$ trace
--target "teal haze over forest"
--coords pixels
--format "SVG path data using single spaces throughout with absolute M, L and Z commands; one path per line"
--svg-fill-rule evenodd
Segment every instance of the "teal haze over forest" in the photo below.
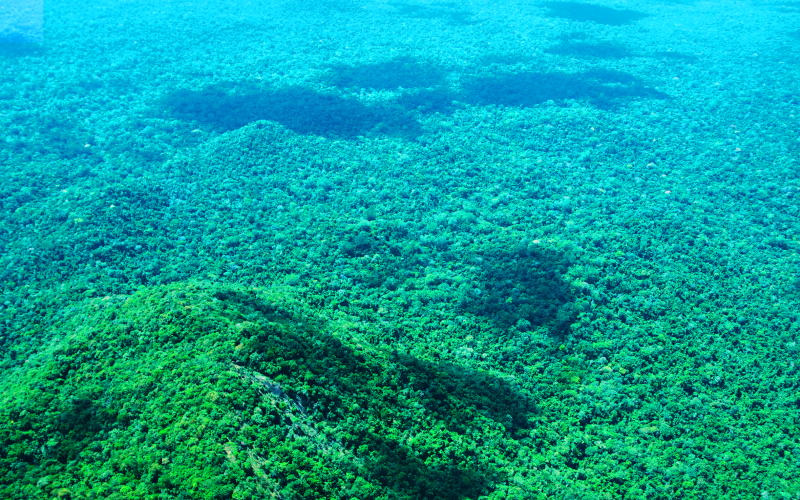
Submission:
M 800 2 L 775 0 L 409 1 L 191 0 L 6 0 L 0 7 L 0 497 L 10 499 L 550 500 L 800 499 L 800 239 L 800 96 Z

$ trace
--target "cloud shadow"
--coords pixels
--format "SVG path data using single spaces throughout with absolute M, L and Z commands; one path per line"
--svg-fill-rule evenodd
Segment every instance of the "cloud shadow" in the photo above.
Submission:
M 694 61 L 698 60 L 697 56 L 689 54 L 685 54 L 677 52 L 667 51 L 662 51 L 651 54 L 651 57 L 655 58 L 671 60 L 690 61 Z
M 492 319 L 501 328 L 515 327 L 522 331 L 545 325 L 553 335 L 566 335 L 576 315 L 573 305 L 576 298 L 572 288 L 562 277 L 574 257 L 563 252 L 538 252 L 521 245 L 517 248 L 497 248 L 488 250 L 480 255 L 481 276 L 478 283 L 479 288 L 460 298 L 460 306 L 468 312 Z
M 468 11 L 460 10 L 455 2 L 441 3 L 441 8 L 418 5 L 414 5 L 406 3 L 397 3 L 392 5 L 397 9 L 399 14 L 406 17 L 417 19 L 427 19 L 442 20 L 450 25 L 463 25 L 461 26 L 476 24 L 477 21 L 470 19 L 474 15 Z
M 525 107 L 531 107 L 551 100 L 574 99 L 588 99 L 592 105 L 603 109 L 613 108 L 618 101 L 640 98 L 667 99 L 667 94 L 647 87 L 640 79 L 627 73 L 600 69 L 597 69 L 574 74 L 558 73 L 530 73 L 512 74 L 500 77 L 489 77 L 477 79 L 465 86 L 466 102 L 486 105 L 490 104 Z
M 42 367 L 30 368 L 18 387 L 18 403 L 1 412 L 20 432 L 15 435 L 23 465 L 36 467 L 40 476 L 79 466 L 88 449 L 107 443 L 110 428 L 132 438 L 124 448 L 136 454 L 151 429 L 164 435 L 175 462 L 197 456 L 196 448 L 180 439 L 179 414 L 192 414 L 186 425 L 205 419 L 203 441 L 229 443 L 227 453 L 249 459 L 238 463 L 242 475 L 258 476 L 260 457 L 275 457 L 283 466 L 271 472 L 269 484 L 294 497 L 330 498 L 344 487 L 358 485 L 360 498 L 406 498 L 460 500 L 487 495 L 510 474 L 481 449 L 482 426 L 492 425 L 492 438 L 509 443 L 526 437 L 539 411 L 530 393 L 502 377 L 444 362 L 422 360 L 408 353 L 371 347 L 332 333 L 343 330 L 283 300 L 273 301 L 247 289 L 198 283 L 184 286 L 144 288 L 133 298 L 135 307 L 109 306 L 120 325 L 112 331 L 96 328 L 53 349 L 50 354 L 35 355 Z M 126 454 L 109 456 L 107 469 L 124 470 L 144 482 L 153 479 L 150 461 L 126 461 Z M 172 496 L 189 488 L 196 475 L 185 475 L 163 461 L 171 481 L 159 483 L 163 495 Z M 204 310 L 201 315 L 175 314 L 169 329 L 154 320 L 161 312 L 183 310 L 186 303 Z M 110 385 L 86 376 L 108 365 L 108 360 L 116 361 Z M 208 470 L 228 472 L 237 461 L 208 460 Z M 89 305 L 83 310 L 88 320 L 102 324 L 106 315 Z M 212 475 L 205 482 L 210 489 L 231 483 L 230 476 Z M 246 492 L 264 492 L 256 483 L 238 482 Z M 169 363 L 172 376 L 147 375 Z M 83 472 L 93 480 L 104 472 L 98 469 Z M 205 345 L 214 341 L 214 358 Z M 152 418 L 169 410 L 168 418 Z M 302 481 L 292 472 L 303 470 Z M 136 331 L 138 340 L 134 343 L 130 331 Z
M 34 154 L 54 154 L 66 159 L 79 158 L 91 162 L 99 161 L 95 148 L 97 140 L 76 118 L 61 114 L 48 114 L 41 116 L 37 115 L 29 118 L 26 124 L 26 130 L 24 134 L 16 136 L 10 136 L 6 141 L 5 148 L 22 154 L 24 158 L 30 159 Z
M 289 0 L 286 4 L 292 11 L 307 12 L 320 12 L 324 14 L 327 11 L 335 11 L 341 13 L 349 13 L 358 11 L 362 7 L 351 0 L 316 0 L 312 2 L 304 0 Z
M 248 83 L 227 83 L 211 85 L 201 90 L 176 90 L 165 96 L 160 105 L 174 118 L 191 121 L 221 132 L 232 130 L 258 120 L 274 121 L 298 133 L 346 139 L 371 133 L 405 137 L 416 137 L 419 133 L 419 124 L 403 109 L 395 105 L 381 105 L 367 106 L 355 100 L 317 92 L 299 87 L 272 90 Z
M 521 73 L 490 77 L 484 77 L 465 81 L 461 91 L 455 92 L 442 87 L 406 92 L 395 101 L 400 106 L 410 112 L 415 111 L 425 114 L 453 112 L 458 105 L 453 102 L 477 105 L 499 105 L 525 107 L 532 107 L 551 100 L 560 101 L 567 99 L 586 100 L 592 105 L 601 109 L 613 109 L 623 101 L 637 99 L 669 99 L 669 94 L 648 87 L 642 79 L 630 74 L 613 70 L 594 69 L 579 73 Z
M 443 70 L 424 66 L 408 58 L 399 58 L 387 62 L 359 67 L 336 67 L 328 80 L 335 86 L 379 89 L 408 88 L 395 101 L 367 104 L 355 99 L 333 94 L 326 94 L 300 87 L 269 89 L 253 83 L 224 83 L 210 85 L 200 90 L 175 90 L 164 96 L 160 103 L 161 109 L 174 118 L 219 132 L 229 131 L 259 120 L 274 121 L 300 134 L 346 139 L 372 135 L 389 135 L 413 140 L 421 135 L 423 129 L 414 114 L 451 113 L 459 103 L 478 105 L 497 105 L 531 107 L 552 100 L 581 99 L 600 109 L 614 109 L 622 100 L 639 99 L 667 99 L 668 95 L 646 86 L 641 79 L 624 72 L 596 69 L 574 74 L 558 73 L 522 73 L 467 79 L 458 92 L 446 88 Z
M 462 457 L 441 453 L 440 448 L 412 447 L 402 436 L 402 430 L 419 425 L 407 407 L 417 405 L 427 414 L 425 429 L 441 428 L 464 436 L 485 417 L 501 425 L 507 438 L 520 439 L 530 427 L 529 418 L 538 411 L 532 398 L 501 378 L 446 362 L 425 361 L 409 354 L 396 351 L 356 350 L 328 333 L 324 323 L 315 325 L 306 318 L 276 317 L 271 320 L 279 324 L 305 324 L 304 328 L 282 328 L 279 335 L 273 328 L 256 331 L 243 345 L 236 362 L 271 379 L 282 379 L 286 395 L 309 408 L 309 417 L 346 431 L 352 426 L 352 410 L 341 412 L 321 410 L 340 408 L 357 408 L 361 432 L 342 432 L 342 445 L 351 450 L 370 450 L 362 471 L 371 481 L 406 498 L 427 498 L 448 499 L 477 498 L 491 490 L 490 478 L 504 472 L 475 459 L 475 451 L 466 451 Z M 245 293 L 226 291 L 216 295 L 218 299 L 241 310 L 259 306 Z M 398 402 L 397 395 L 401 392 L 412 394 L 410 401 Z
M 525 56 L 506 54 L 499 53 L 501 54 L 488 54 L 475 60 L 478 67 L 484 67 L 493 64 L 504 65 L 509 66 L 519 64 L 526 64 L 531 62 L 535 59 L 530 56 Z
M 620 26 L 630 24 L 648 16 L 647 14 L 627 9 L 622 10 L 602 6 L 576 2 L 556 2 L 551 1 L 539 4 L 549 9 L 547 16 L 567 19 L 575 21 L 586 22 L 592 22 L 605 25 Z
M 778 12 L 787 13 L 796 13 L 800 12 L 800 1 L 786 1 L 780 2 L 769 2 L 757 4 L 761 7 L 764 7 Z
M 619 59 L 634 56 L 626 47 L 620 45 L 606 42 L 595 43 L 577 42 L 564 42 L 545 50 L 545 52 L 556 55 L 584 58 L 607 59 Z
M 5 57 L 11 58 L 14 57 L 37 56 L 44 55 L 45 49 L 41 44 L 23 41 L 21 42 L 11 42 L 0 37 L 0 58 Z
M 423 90 L 412 93 L 404 93 L 396 102 L 408 110 L 415 110 L 425 114 L 440 113 L 451 113 L 455 108 L 452 101 L 461 99 L 458 94 L 439 88 L 441 89 Z
M 558 35 L 558 39 L 564 41 L 573 41 L 578 40 L 582 41 L 590 38 L 589 34 L 582 32 L 569 32 Z
M 331 73 L 325 80 L 328 84 L 343 88 L 353 87 L 380 90 L 392 90 L 400 88 L 425 88 L 440 85 L 443 81 L 445 74 L 441 69 L 432 66 L 420 64 L 409 57 L 399 57 L 385 62 L 356 66 L 337 65 L 331 68 Z

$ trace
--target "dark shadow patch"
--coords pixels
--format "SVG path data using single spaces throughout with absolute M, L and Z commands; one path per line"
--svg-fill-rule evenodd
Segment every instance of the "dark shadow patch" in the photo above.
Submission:
M 448 24 L 453 25 L 470 25 L 475 24 L 478 22 L 469 18 L 474 17 L 471 12 L 459 10 L 458 5 L 450 1 L 449 3 L 441 4 L 443 8 L 431 7 L 403 3 L 393 4 L 400 14 L 406 17 L 417 19 L 423 19 L 442 20 Z
M 377 239 L 372 234 L 365 232 L 360 232 L 354 235 L 349 235 L 343 238 L 338 248 L 341 253 L 348 257 L 362 257 L 369 254 L 375 253 L 376 249 L 380 248 L 384 246 L 384 242 Z M 378 284 L 383 283 L 384 277 L 379 280 L 375 277 Z M 379 272 L 378 276 L 382 276 L 389 271 Z M 368 287 L 373 288 L 373 285 Z
M 350 13 L 361 9 L 360 5 L 351 0 L 318 0 L 311 2 L 304 0 L 290 0 L 283 6 L 292 12 L 312 12 L 316 11 L 322 13 L 333 11 L 341 13 Z
M 670 95 L 646 86 L 644 81 L 631 74 L 613 70 L 593 69 L 585 72 L 573 74 L 559 73 L 528 73 L 510 74 L 505 76 L 480 78 L 465 82 L 461 92 L 453 92 L 441 88 L 432 90 L 404 94 L 396 102 L 407 110 L 425 113 L 449 113 L 456 109 L 459 102 L 475 105 L 496 105 L 532 107 L 548 101 L 561 101 L 566 99 L 585 100 L 594 106 L 603 109 L 613 109 L 624 101 L 643 98 L 650 99 L 668 99 Z
M 760 7 L 764 7 L 768 9 L 773 10 L 784 13 L 800 13 L 800 1 L 786 1 L 782 2 L 770 2 L 758 4 Z
M 48 113 L 41 113 L 30 116 L 17 124 L 23 130 L 8 134 L 4 148 L 21 154 L 26 158 L 30 159 L 34 154 L 53 154 L 65 159 L 81 158 L 87 160 L 100 161 L 96 154 L 97 139 L 92 134 L 75 120 L 68 118 L 69 113 L 58 110 Z
M 45 54 L 45 49 L 42 45 L 35 43 L 12 43 L 5 41 L 0 37 L 0 57 L 6 57 L 11 58 L 15 57 L 36 56 L 41 56 Z
M 564 274 L 575 257 L 567 251 L 533 251 L 521 244 L 518 248 L 501 248 L 491 249 L 480 254 L 481 277 L 478 288 L 459 298 L 460 306 L 470 313 L 490 318 L 501 328 L 517 327 L 521 332 L 535 327 L 544 326 L 555 335 L 566 335 L 577 313 L 574 309 L 575 296 L 571 286 L 564 280 Z
M 619 101 L 639 98 L 666 99 L 668 95 L 645 86 L 641 80 L 627 73 L 607 70 L 593 70 L 576 74 L 552 73 L 526 73 L 477 79 L 465 86 L 466 96 L 460 100 L 484 105 L 493 104 L 510 106 L 531 107 L 552 100 L 575 99 L 586 99 L 593 105 L 600 108 L 613 108 Z
M 407 110 L 415 110 L 422 113 L 448 113 L 453 111 L 455 107 L 452 102 L 457 99 L 457 95 L 445 90 L 439 89 L 435 90 L 425 90 L 414 93 L 405 93 L 396 101 Z
M 434 448 L 412 450 L 403 440 L 396 438 L 396 430 L 413 427 L 412 414 L 396 404 L 398 391 L 411 390 L 413 402 L 425 408 L 432 421 L 427 426 L 439 424 L 448 431 L 465 435 L 481 414 L 501 425 L 507 437 L 519 439 L 530 426 L 529 419 L 537 410 L 531 397 L 502 379 L 452 364 L 425 361 L 404 352 L 356 350 L 326 333 L 324 323 L 314 327 L 307 319 L 272 318 L 273 324 L 307 324 L 304 328 L 263 329 L 244 341 L 236 362 L 272 379 L 282 379 L 287 396 L 298 401 L 305 399 L 304 406 L 310 410 L 312 418 L 343 429 L 351 427 L 350 411 L 342 413 L 324 410 L 335 408 L 361 408 L 359 419 L 368 425 L 355 424 L 362 432 L 342 432 L 344 447 L 351 449 L 370 449 L 370 457 L 365 462 L 368 477 L 382 487 L 401 493 L 400 497 L 449 499 L 476 498 L 490 489 L 487 477 L 504 472 L 474 460 L 474 452 L 468 451 L 465 456 L 449 456 Z M 261 307 L 248 294 L 229 291 L 215 296 L 241 311 Z M 432 468 L 426 462 L 439 464 Z
M 441 88 L 416 92 L 405 93 L 395 102 L 409 112 L 432 113 L 449 113 L 458 107 L 457 102 L 475 105 L 496 105 L 532 107 L 548 101 L 561 101 L 566 99 L 585 100 L 594 106 L 603 109 L 613 109 L 624 101 L 643 98 L 650 99 L 668 99 L 669 95 L 649 87 L 640 78 L 624 72 L 601 69 L 594 69 L 581 73 L 572 74 L 558 73 L 524 73 L 493 77 L 480 78 L 465 82 L 462 92 L 454 92 Z
M 589 35 L 584 32 L 567 32 L 569 33 L 564 33 L 558 36 L 558 39 L 564 41 L 574 41 L 576 40 L 581 41 L 589 39 Z
M 0 44 L 41 44 L 43 41 L 41 30 L 34 29 L 30 29 L 26 31 L 0 31 Z
M 46 408 L 51 404 L 53 395 L 62 400 L 62 405 L 58 406 L 57 417 L 49 419 L 52 426 L 46 432 L 59 435 L 58 444 L 49 451 L 50 457 L 62 465 L 79 458 L 81 452 L 87 448 L 97 439 L 97 435 L 102 431 L 111 429 L 116 420 L 116 412 L 112 409 L 103 407 L 100 400 L 104 389 L 97 384 L 87 384 L 74 389 L 74 394 L 67 396 L 60 392 L 60 384 L 67 373 L 56 374 L 49 371 L 43 375 L 34 399 L 30 403 L 32 408 Z M 29 435 L 40 429 L 36 422 L 32 422 L 23 415 L 17 415 L 23 425 L 18 426 Z M 27 462 L 36 463 L 38 453 L 31 453 L 21 458 Z M 43 442 L 47 439 L 41 439 L 41 447 L 48 446 Z M 64 368 L 62 364 L 55 367 L 59 369 Z M 52 378 L 59 374 L 59 379 Z M 40 436 L 46 436 L 43 432 Z
M 134 307 L 88 304 L 81 310 L 87 322 L 101 325 L 37 358 L 41 365 L 31 368 L 16 389 L 14 405 L 3 406 L 0 414 L 15 432 L 4 436 L 3 445 L 19 447 L 22 464 L 36 466 L 39 478 L 58 471 L 90 450 L 107 446 L 111 428 L 132 439 L 124 441 L 126 452 L 108 458 L 105 471 L 141 478 L 153 470 L 152 464 L 128 459 L 139 451 L 146 435 L 160 433 L 175 460 L 197 456 L 195 449 L 177 439 L 181 427 L 173 423 L 206 421 L 209 429 L 198 439 L 231 443 L 225 451 L 255 460 L 260 456 L 276 457 L 284 467 L 269 476 L 280 491 L 310 498 L 329 498 L 353 482 L 351 475 L 369 479 L 369 498 L 408 498 L 458 500 L 486 495 L 508 478 L 508 472 L 480 449 L 480 426 L 493 425 L 492 439 L 510 444 L 527 436 L 539 413 L 529 392 L 502 378 L 444 362 L 425 361 L 406 352 L 381 350 L 332 335 L 330 324 L 283 301 L 275 302 L 242 288 L 190 285 L 141 289 L 132 299 Z M 231 482 L 226 473 L 237 463 L 208 459 L 206 486 L 218 490 Z M 192 477 L 179 474 L 163 460 L 170 481 L 159 482 L 162 494 L 172 496 L 191 487 Z M 268 497 L 258 483 L 240 483 L 247 496 Z M 93 482 L 110 474 L 99 469 L 87 472 Z M 12 470 L 11 481 L 19 481 L 30 469 Z M 105 368 L 106 379 L 101 381 L 87 376 Z M 202 314 L 187 313 L 186 303 L 203 310 Z M 155 318 L 169 315 L 172 329 Z M 242 477 L 252 465 L 239 462 Z M 75 329 L 69 321 L 54 328 Z M 222 415 L 236 425 L 217 422 Z M 302 470 L 302 480 L 293 472 Z
M 526 56 L 503 54 L 490 54 L 477 59 L 477 66 L 484 67 L 493 64 L 509 66 L 519 64 L 527 64 L 534 60 L 534 57 Z
M 628 86 L 643 85 L 643 83 L 641 79 L 631 74 L 615 70 L 611 70 L 599 68 L 594 68 L 580 74 L 581 78 L 588 82 L 594 82 L 602 84 L 616 84 Z M 665 94 L 660 95 L 664 98 L 669 97 Z
M 41 118 L 43 135 L 42 139 L 32 142 L 30 146 L 37 149 L 42 153 L 55 153 L 63 158 L 92 157 L 96 146 L 96 139 L 86 129 L 70 120 L 65 119 L 53 114 Z
M 393 352 L 384 360 L 355 352 L 347 346 L 329 337 L 266 338 L 258 339 L 257 352 L 280 352 L 287 368 L 271 367 L 266 363 L 256 363 L 252 368 L 270 378 L 303 376 L 305 380 L 326 380 L 336 391 L 315 382 L 309 384 L 298 377 L 295 385 L 306 387 L 307 407 L 314 405 L 325 408 L 352 407 L 353 403 L 366 410 L 359 418 L 369 422 L 360 435 L 353 433 L 341 443 L 349 449 L 370 449 L 370 458 L 365 461 L 366 474 L 382 488 L 392 489 L 405 498 L 425 498 L 448 499 L 477 498 L 488 489 L 487 476 L 504 473 L 475 462 L 473 451 L 464 456 L 448 457 L 433 449 L 414 450 L 401 440 L 391 437 L 397 427 L 405 428 L 415 425 L 400 407 L 395 407 L 396 391 L 403 388 L 414 392 L 416 401 L 436 423 L 448 431 L 463 434 L 475 425 L 475 419 L 482 414 L 502 425 L 511 436 L 517 436 L 528 427 L 528 416 L 536 412 L 534 403 L 501 379 L 462 368 L 452 364 L 426 362 L 409 355 Z M 300 363 L 306 373 L 291 373 L 287 365 Z M 328 424 L 346 426 L 345 419 L 328 418 Z M 435 467 L 426 466 L 426 459 L 439 465 Z M 470 465 L 457 467 L 465 458 Z M 405 481 L 397 482 L 397 477 L 404 477 Z
M 676 52 L 668 51 L 664 51 L 660 52 L 652 53 L 651 57 L 662 59 L 673 60 L 690 61 L 694 61 L 698 60 L 697 56 L 689 54 L 685 54 Z
M 437 68 L 419 63 L 408 57 L 400 57 L 385 62 L 358 66 L 349 66 L 339 65 L 331 68 L 332 73 L 326 80 L 328 84 L 343 88 L 351 87 L 381 90 L 393 90 L 401 87 L 405 88 L 430 87 L 441 84 L 444 77 L 444 72 Z
M 159 234 L 169 234 L 170 228 L 153 215 L 170 211 L 170 196 L 159 183 L 142 178 L 148 167 L 137 161 L 128 173 L 132 176 L 105 188 L 106 201 L 90 203 L 86 209 L 96 223 L 103 225 L 104 230 L 95 232 L 76 228 L 68 242 L 54 239 L 41 239 L 35 244 L 37 259 L 0 269 L 0 279 L 3 283 L 18 282 L 34 275 L 44 282 L 72 282 L 68 295 L 71 299 L 80 300 L 85 292 L 99 290 L 130 291 L 143 284 L 156 284 L 185 278 L 192 270 L 182 268 L 170 277 L 163 267 L 163 254 L 174 251 L 179 245 L 175 239 L 149 240 L 149 231 Z M 28 235 L 34 224 L 44 224 L 50 227 L 69 226 L 77 215 L 71 208 L 63 204 L 47 212 L 46 216 L 26 215 L 34 213 L 21 211 L 16 219 L 8 222 L 17 235 Z M 100 159 L 93 157 L 80 161 L 80 167 L 67 169 L 50 178 L 54 184 L 70 185 L 87 181 L 80 178 L 99 176 L 103 178 L 113 175 L 107 164 L 100 164 Z M 4 211 L 21 206 L 37 206 L 39 202 L 1 189 L 0 196 L 4 201 L 0 206 Z M 111 205 L 129 207 L 129 211 L 106 212 L 106 207 Z M 141 225 L 142 216 L 152 221 L 148 226 Z M 93 268 L 98 261 L 104 262 L 104 268 Z M 191 217 L 184 211 L 180 217 Z
M 419 124 L 401 107 L 383 105 L 367 106 L 355 100 L 319 93 L 300 87 L 272 90 L 246 83 L 213 84 L 199 91 L 181 90 L 174 91 L 163 98 L 161 105 L 172 116 L 181 120 L 194 121 L 221 132 L 233 130 L 258 120 L 275 121 L 297 133 L 347 139 L 370 133 L 404 137 L 416 137 L 420 130 Z
M 627 9 L 623 10 L 585 3 L 571 2 L 543 2 L 541 5 L 549 9 L 547 16 L 552 17 L 564 18 L 575 21 L 586 22 L 592 22 L 600 24 L 618 26 L 630 24 L 648 16 L 647 14 Z
M 565 42 L 545 50 L 548 53 L 566 56 L 584 58 L 613 59 L 622 59 L 633 55 L 624 47 L 620 45 L 604 42 L 596 43 L 574 42 Z

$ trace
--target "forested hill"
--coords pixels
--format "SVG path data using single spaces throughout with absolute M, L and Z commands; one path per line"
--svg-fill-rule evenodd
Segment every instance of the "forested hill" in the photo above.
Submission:
M 800 61 L 800 10 L 797 0 L 467 0 L 135 0 L 0 0 L 0 500 L 744 500 L 800 500 Z M 8 14 L 35 12 L 40 23 L 11 22 Z
M 321 319 L 281 295 L 256 289 L 190 283 L 144 289 L 130 296 L 112 296 L 84 301 L 70 317 L 52 326 L 47 342 L 32 347 L 39 352 L 5 370 L 0 435 L 5 479 L 2 493 L 5 498 L 92 498 L 116 493 L 121 497 L 171 498 L 189 494 L 194 498 L 358 498 L 449 498 L 476 497 L 509 475 L 507 465 L 530 457 L 520 451 L 520 440 L 530 441 L 541 415 L 529 393 L 512 381 L 484 371 L 467 370 L 448 363 L 431 363 L 397 351 L 381 351 L 354 340 L 362 324 L 335 324 Z
M 664 335 L 644 354 L 658 369 L 637 377 L 621 365 L 591 366 L 559 349 L 530 348 L 523 362 L 542 371 L 535 377 L 505 375 L 491 370 L 466 368 L 441 360 L 436 352 L 420 357 L 404 351 L 375 348 L 359 339 L 371 328 L 369 323 L 324 318 L 293 298 L 289 287 L 267 289 L 194 282 L 142 288 L 134 294 L 85 299 L 51 318 L 45 334 L 17 341 L 30 352 L 4 360 L 0 417 L 0 460 L 5 473 L 0 491 L 4 498 L 275 498 L 410 499 L 516 498 L 547 497 L 542 491 L 576 496 L 586 483 L 602 487 L 634 480 L 638 492 L 648 489 L 650 471 L 666 466 L 667 478 L 685 469 L 723 460 L 710 477 L 713 488 L 725 488 L 725 477 L 739 477 L 734 488 L 765 470 L 749 461 L 756 457 L 772 459 L 771 475 L 789 474 L 792 456 L 785 451 L 792 413 L 782 413 L 776 405 L 797 406 L 797 396 L 780 390 L 783 378 L 754 380 L 746 375 L 737 383 L 719 381 L 711 370 L 698 387 L 684 374 L 691 368 L 660 361 L 672 348 Z M 668 391 L 685 392 L 685 409 L 661 398 Z M 758 448 L 744 448 L 753 438 L 744 432 L 750 425 L 761 433 Z M 581 481 L 562 476 L 557 467 L 576 470 Z M 688 443 L 702 443 L 701 455 L 687 454 Z M 749 387 L 762 396 L 743 398 L 742 387 Z M 669 413 L 671 424 L 651 418 L 658 413 Z M 681 465 L 681 456 L 695 465 Z

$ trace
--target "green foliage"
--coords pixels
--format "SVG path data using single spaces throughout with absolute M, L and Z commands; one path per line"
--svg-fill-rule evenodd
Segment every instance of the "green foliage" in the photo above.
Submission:
M 800 246 L 796 71 L 795 28 L 791 2 L 740 2 L 736 23 L 726 2 L 639 2 L 629 10 L 583 2 L 521 2 L 512 9 L 426 2 L 374 4 L 340 0 L 261 2 L 114 2 L 96 5 L 78 1 L 48 3 L 48 37 L 43 44 L 0 44 L 0 494 L 0 498 L 130 498 L 555 499 L 799 498 Z
M 451 365 L 426 362 L 394 351 L 380 351 L 352 340 L 342 328 L 316 317 L 282 297 L 254 289 L 193 284 L 179 284 L 142 290 L 130 296 L 84 301 L 74 317 L 54 326 L 48 348 L 29 357 L 16 376 L 5 378 L 2 419 L 3 461 L 9 473 L 3 482 L 6 496 L 46 497 L 54 488 L 53 477 L 77 499 L 118 494 L 163 498 L 189 491 L 194 498 L 220 499 L 274 494 L 282 498 L 310 497 L 378 499 L 392 492 L 402 498 L 474 498 L 488 491 L 490 479 L 506 475 L 495 461 L 527 434 L 535 407 L 525 392 L 502 379 Z M 481 447 L 489 439 L 498 447 Z

